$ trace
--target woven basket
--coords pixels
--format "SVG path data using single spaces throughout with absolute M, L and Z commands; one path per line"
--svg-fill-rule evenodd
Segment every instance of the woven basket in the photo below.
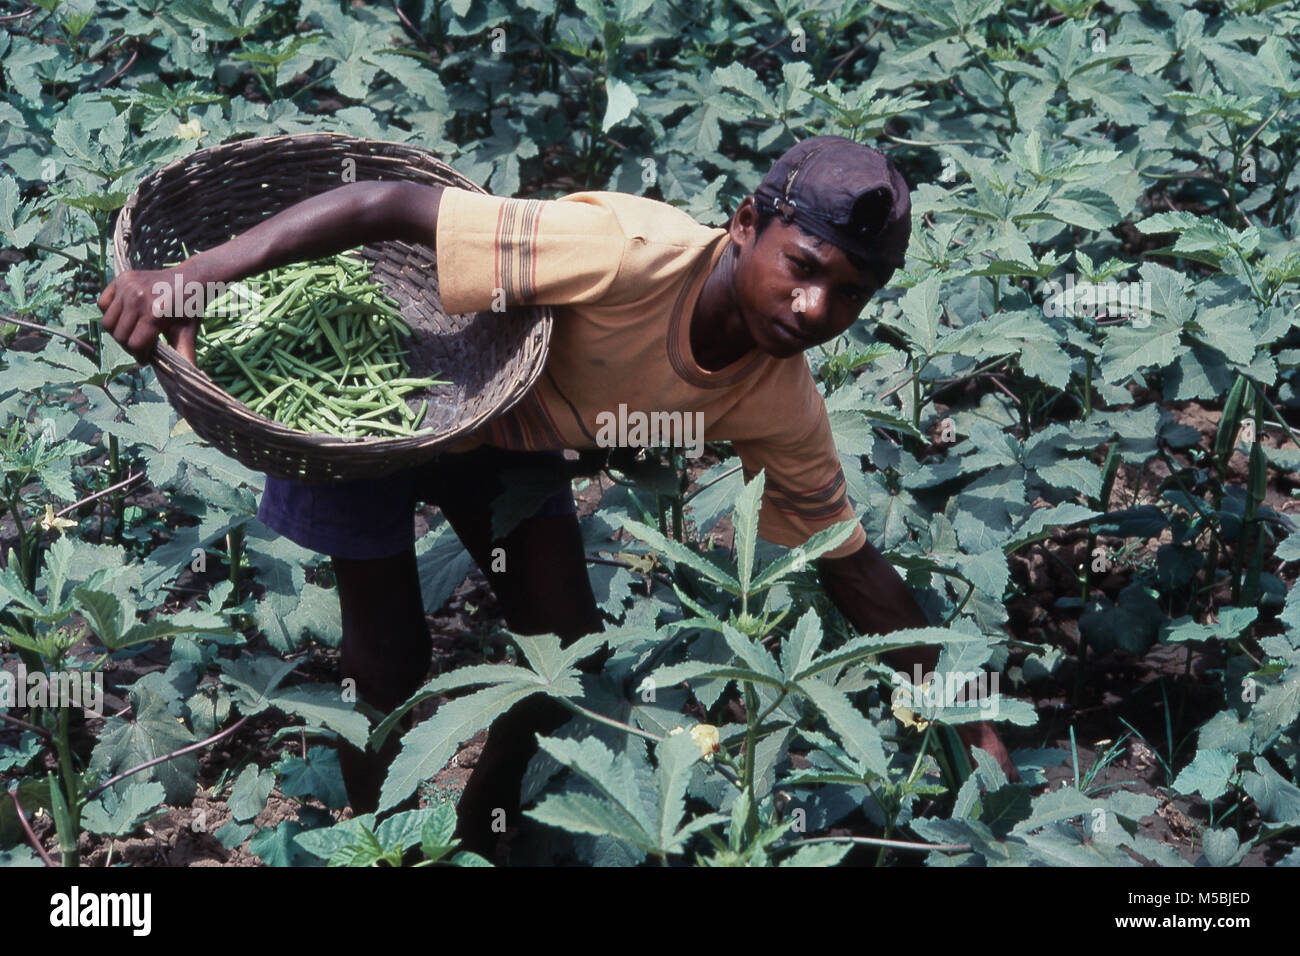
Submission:
M 317 483 L 383 476 L 427 461 L 448 444 L 471 433 L 518 402 L 534 384 L 543 367 L 552 327 L 550 308 L 519 309 L 509 312 L 446 315 L 439 299 L 434 250 L 426 245 L 387 241 L 364 247 L 361 254 L 373 264 L 373 277 L 395 299 L 413 332 L 408 359 L 412 376 L 434 376 L 453 382 L 415 393 L 407 400 L 414 410 L 427 398 L 430 434 L 409 438 L 346 438 L 293 430 L 259 415 L 229 395 L 160 338 L 150 361 L 171 404 L 200 437 L 250 468 L 274 477 Z M 145 177 L 125 203 L 114 232 L 114 270 L 153 269 L 184 258 L 182 242 L 192 254 L 218 245 L 281 209 L 341 185 L 345 168 L 358 180 L 400 180 L 486 192 L 426 150 L 414 146 L 325 133 L 242 140 L 197 151 Z

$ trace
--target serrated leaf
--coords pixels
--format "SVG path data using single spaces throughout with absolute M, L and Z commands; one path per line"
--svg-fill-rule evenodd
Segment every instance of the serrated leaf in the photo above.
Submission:
M 870 773 L 882 778 L 888 777 L 887 763 L 880 734 L 866 717 L 851 704 L 848 697 L 815 678 L 806 678 L 797 683 L 797 690 L 811 701 L 825 717 L 846 751 Z
M 748 595 L 753 568 L 754 552 L 757 534 L 759 509 L 765 482 L 765 472 L 761 469 L 753 479 L 746 484 L 736 499 L 733 517 L 734 539 L 735 543 L 740 587 L 742 594 Z
M 304 718 L 311 726 L 323 726 L 335 731 L 350 743 L 364 750 L 370 733 L 369 722 L 355 707 L 352 703 L 344 700 L 341 687 L 332 685 L 298 685 L 279 692 L 268 698 L 269 704 L 283 711 Z
M 460 744 L 488 726 L 500 715 L 525 698 L 541 691 L 537 684 L 502 683 L 444 704 L 432 717 L 416 726 L 402 738 L 402 748 L 389 770 L 382 787 L 378 809 L 382 811 L 398 804 L 415 790 L 423 780 L 431 778 L 447 764 Z
M 619 516 L 622 527 L 635 537 L 643 541 L 675 562 L 685 564 L 725 590 L 738 596 L 741 590 L 739 582 L 731 575 L 705 559 L 688 547 L 676 541 L 667 538 L 657 530 L 625 516 Z
M 690 780 L 692 768 L 700 758 L 700 749 L 690 735 L 684 733 L 667 737 L 657 745 L 655 754 L 658 762 L 657 780 L 658 788 L 656 798 L 658 846 L 668 851 L 673 851 L 679 848 L 677 833 L 685 808 L 686 789 Z

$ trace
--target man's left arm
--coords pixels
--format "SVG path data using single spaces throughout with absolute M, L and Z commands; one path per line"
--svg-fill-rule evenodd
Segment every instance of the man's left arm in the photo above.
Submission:
M 930 622 L 897 571 L 868 540 L 858 551 L 838 558 L 820 558 L 815 561 L 819 579 L 834 603 L 860 634 L 886 634 L 897 630 L 928 627 Z M 1020 781 L 1020 776 L 1003 743 L 990 722 L 957 724 L 955 730 L 966 746 L 982 748 L 994 757 L 1012 782 Z M 916 665 L 920 665 L 922 674 L 933 672 L 938 663 L 939 648 L 933 644 L 894 651 L 885 655 L 890 665 L 910 675 Z

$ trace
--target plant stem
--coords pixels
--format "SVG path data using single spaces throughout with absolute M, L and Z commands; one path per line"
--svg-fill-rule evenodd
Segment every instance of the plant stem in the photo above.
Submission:
M 125 489 L 112 497 L 113 512 L 115 523 L 113 539 L 115 545 L 122 546 L 122 526 L 124 513 Z M 120 465 L 118 441 L 116 435 L 109 435 L 109 462 L 110 478 L 113 483 L 120 483 L 122 479 Z
M 49 730 L 30 723 L 21 719 L 6 714 L 0 713 L 0 719 L 35 733 L 44 738 L 47 742 L 51 740 L 53 736 Z
M 94 348 L 86 342 L 60 330 L 50 328 L 41 324 L 18 319 L 7 315 L 0 315 L 0 321 L 9 323 L 37 331 L 43 334 L 61 337 L 74 343 L 92 356 L 96 353 Z
M 87 803 L 109 787 L 129 776 L 176 757 L 181 756 L 214 743 L 218 740 L 237 731 L 253 715 L 245 715 L 230 727 L 198 742 L 191 744 L 132 767 L 112 777 L 88 792 L 84 798 Z
M 67 833 L 61 825 L 58 830 L 63 867 L 78 867 L 80 862 L 77 844 L 81 804 L 78 778 L 73 767 L 71 749 L 68 737 L 68 709 L 65 705 L 59 709 L 57 729 L 53 741 L 57 754 L 62 787 L 67 805 Z
M 908 850 L 964 852 L 973 849 L 969 844 L 931 844 L 866 837 L 844 836 L 818 837 L 798 840 L 782 845 L 781 850 L 794 846 L 830 842 L 848 842 L 885 848 Z
M 631 725 L 614 720 L 582 706 L 567 698 L 559 697 L 559 702 L 573 711 L 598 723 L 634 734 L 657 743 L 661 742 L 664 738 Z
M 759 829 L 759 822 L 757 812 L 757 803 L 754 793 L 754 779 L 756 742 L 758 722 L 755 718 L 759 699 L 752 683 L 744 682 L 744 689 L 747 725 L 745 743 L 745 757 L 742 787 L 749 797 L 748 812 L 745 827 L 745 833 L 747 841 L 755 839 Z
M 905 784 L 910 785 L 914 780 L 919 770 L 927 749 L 935 724 L 931 721 L 927 726 L 922 742 L 912 769 L 907 778 Z
M 53 860 L 35 835 L 27 819 L 18 797 L 17 789 L 15 787 L 9 794 L 14 805 L 19 822 L 27 838 L 47 867 L 52 867 L 56 866 Z

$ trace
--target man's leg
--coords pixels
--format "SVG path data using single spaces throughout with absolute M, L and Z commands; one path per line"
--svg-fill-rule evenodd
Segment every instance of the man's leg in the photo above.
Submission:
M 502 539 L 491 538 L 491 501 L 501 486 L 482 471 L 522 457 L 493 452 L 478 456 L 475 462 L 455 471 L 444 470 L 440 490 L 443 513 L 492 586 L 504 609 L 508 628 L 521 635 L 556 633 L 564 646 L 603 627 L 586 569 L 585 552 L 571 494 L 566 488 L 550 500 L 534 516 L 521 522 Z M 463 848 L 490 857 L 500 832 L 492 828 L 502 817 L 508 826 L 518 823 L 520 784 L 529 761 L 537 751 L 536 735 L 553 733 L 570 717 L 569 711 L 551 698 L 538 695 L 522 701 L 493 723 L 486 743 L 458 805 L 459 833 Z M 580 664 L 586 671 L 600 670 L 603 654 Z M 504 571 L 492 555 L 495 548 L 504 559 Z M 478 473 L 479 491 L 469 486 L 469 479 Z
M 304 547 L 330 556 L 338 584 L 342 626 L 341 677 L 355 679 L 358 698 L 384 712 L 393 709 L 423 683 L 431 658 L 431 642 L 424 616 L 415 558 L 412 514 L 415 473 L 409 470 L 384 477 L 337 483 L 311 484 L 267 477 L 257 516 L 267 526 Z M 375 811 L 386 765 L 400 748 L 399 736 L 391 736 L 381 755 L 359 750 L 341 741 L 338 748 L 345 785 L 355 813 Z
M 602 627 L 585 568 L 585 556 L 576 517 L 547 515 L 524 520 L 500 545 L 506 548 L 507 562 L 519 561 L 508 575 L 511 613 L 507 620 L 511 630 L 521 634 L 556 633 L 565 645 Z M 538 749 L 536 736 L 554 733 L 572 714 L 553 698 L 538 694 L 521 702 L 493 723 L 486 742 L 460 800 L 458 832 L 464 848 L 490 857 L 499 834 L 499 822 L 517 826 L 520 814 L 520 786 L 528 764 Z M 599 669 L 602 660 L 587 659 L 584 670 Z
M 432 655 L 430 635 L 425 617 L 417 571 L 414 547 L 391 557 L 377 560 L 333 559 L 342 614 L 341 677 L 355 680 L 358 697 L 382 712 L 392 711 L 424 683 Z M 364 752 L 340 740 L 339 759 L 350 804 L 356 814 L 375 812 L 386 771 L 400 749 L 400 733 L 391 734 L 378 754 L 368 748 Z

